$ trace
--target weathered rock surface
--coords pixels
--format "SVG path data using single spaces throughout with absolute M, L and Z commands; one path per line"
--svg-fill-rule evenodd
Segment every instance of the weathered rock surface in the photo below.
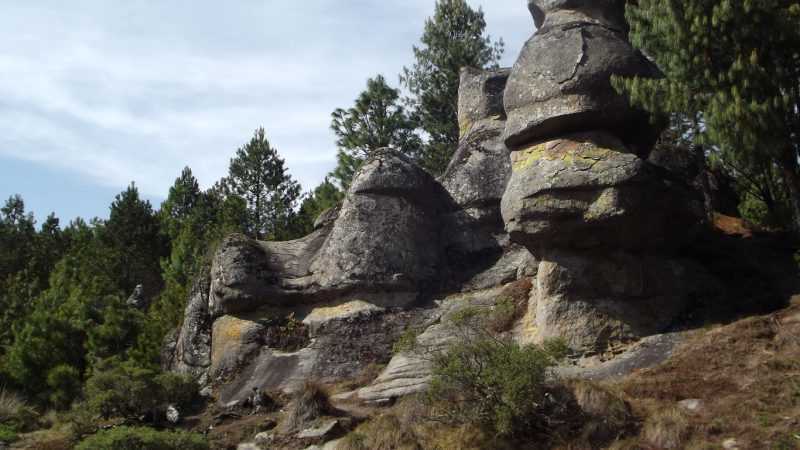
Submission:
M 626 99 L 612 88 L 610 81 L 612 75 L 625 76 L 657 77 L 660 73 L 643 55 L 632 47 L 626 38 L 623 16 L 624 2 L 615 0 L 603 1 L 571 1 L 537 0 L 529 3 L 535 20 L 540 26 L 538 31 L 525 45 L 510 75 L 504 97 L 504 105 L 508 119 L 504 135 L 507 146 L 514 151 L 532 142 L 548 140 L 570 133 L 598 129 L 613 131 L 640 154 L 647 154 L 659 132 L 651 126 L 646 115 L 630 107 Z
M 482 308 L 489 312 L 501 295 L 503 287 L 449 296 L 441 301 L 436 309 L 428 319 L 428 324 L 423 324 L 420 334 L 416 336 L 413 348 L 406 349 L 393 356 L 390 362 L 374 382 L 368 386 L 357 391 L 356 397 L 365 402 L 380 403 L 400 397 L 424 391 L 427 387 L 430 380 L 432 363 L 435 356 L 446 350 L 448 346 L 467 330 L 453 325 L 452 320 L 454 314 L 467 308 Z
M 167 361 L 167 365 L 173 370 L 179 373 L 188 374 L 205 380 L 205 375 L 211 363 L 211 332 L 212 322 L 209 310 L 209 299 L 210 281 L 207 273 L 199 277 L 194 283 L 189 296 L 189 300 L 184 315 L 184 320 L 176 339 L 174 350 Z
M 653 157 L 654 164 L 647 160 L 659 131 L 645 115 L 630 106 L 611 86 L 611 76 L 659 77 L 659 71 L 627 41 L 623 0 L 529 0 L 529 8 L 539 29 L 525 46 L 511 72 L 503 98 L 507 117 L 504 139 L 511 152 L 512 174 L 502 199 L 501 212 L 510 240 L 524 246 L 541 261 L 528 312 L 517 330 L 521 342 L 541 342 L 550 338 L 563 338 L 581 354 L 604 354 L 649 335 L 666 331 L 686 309 L 704 273 L 695 265 L 672 256 L 700 232 L 709 219 L 701 189 L 692 185 L 698 172 L 690 163 L 673 157 Z
M 535 309 L 535 322 L 539 340 L 563 337 L 570 347 L 582 353 L 603 353 L 623 344 L 666 331 L 687 305 L 691 291 L 694 287 L 693 272 L 700 270 L 691 263 L 653 255 L 618 252 L 609 254 L 593 254 L 553 251 L 545 255 L 539 267 L 536 285 L 529 306 Z
M 312 259 L 325 240 L 330 230 L 322 227 L 303 239 L 286 242 L 262 242 L 249 239 L 241 235 L 232 235 L 223 240 L 214 258 L 211 270 L 210 312 L 215 316 L 250 311 L 263 306 L 275 306 L 292 304 L 308 290 L 313 288 L 310 269 Z
M 513 174 L 503 197 L 502 206 L 503 219 L 513 241 L 520 243 L 535 252 L 543 248 L 614 248 L 637 249 L 671 246 L 691 238 L 693 229 L 703 222 L 705 214 L 702 198 L 685 183 L 665 177 L 663 172 L 632 153 L 615 137 L 602 131 L 572 135 L 528 147 L 512 153 Z
M 510 71 L 509 69 L 500 69 L 493 71 L 481 71 L 476 69 L 464 68 L 461 73 L 458 119 L 461 133 L 459 146 L 445 173 L 441 179 L 442 184 L 456 203 L 463 209 L 474 207 L 489 207 L 497 203 L 504 192 L 510 173 L 510 164 L 507 157 L 508 152 L 500 137 L 505 127 L 505 113 L 503 109 L 503 94 Z
M 427 173 L 401 154 L 387 149 L 380 152 L 364 165 L 355 178 L 332 230 L 311 265 L 315 282 L 324 289 L 343 291 L 357 290 L 371 292 L 417 292 L 419 288 L 433 281 L 439 267 L 441 256 L 440 247 L 434 244 L 439 240 L 439 214 L 446 204 L 446 194 L 440 185 Z

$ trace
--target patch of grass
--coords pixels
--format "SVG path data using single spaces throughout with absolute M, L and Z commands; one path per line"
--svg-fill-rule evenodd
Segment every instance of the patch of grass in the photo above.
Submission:
M 643 438 L 649 443 L 659 448 L 668 449 L 679 449 L 683 448 L 689 436 L 691 430 L 689 420 L 684 412 L 674 407 L 666 409 L 657 412 L 646 420 L 642 433 Z
M 778 420 L 775 416 L 767 413 L 756 413 L 756 421 L 761 427 L 765 428 L 769 428 L 776 424 Z
M 341 450 L 423 450 L 414 432 L 394 414 L 388 413 L 379 416 L 358 427 L 344 438 L 337 448 Z

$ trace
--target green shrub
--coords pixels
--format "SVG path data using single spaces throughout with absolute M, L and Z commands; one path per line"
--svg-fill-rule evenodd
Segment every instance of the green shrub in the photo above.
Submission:
M 77 404 L 76 402 L 68 412 L 62 414 L 62 421 L 68 425 L 68 430 L 71 437 L 74 442 L 80 441 L 85 436 L 95 433 L 97 430 L 97 419 L 95 414 L 91 408 L 85 404 Z
M 478 332 L 474 337 L 460 340 L 447 350 L 433 356 L 433 375 L 427 398 L 434 419 L 453 424 L 476 424 L 499 436 L 526 435 L 542 433 L 549 430 L 554 408 L 559 407 L 555 388 L 550 389 L 546 381 L 547 369 L 555 364 L 561 355 L 549 352 L 547 347 L 521 346 L 510 340 L 500 339 Z
M 55 367 L 48 372 L 46 382 L 50 392 L 49 400 L 54 407 L 59 410 L 68 409 L 74 398 L 77 398 L 81 390 L 82 383 L 81 374 L 79 370 L 69 365 L 63 364 Z
M 120 363 L 113 359 L 99 364 L 98 369 L 86 382 L 86 397 L 90 408 L 96 413 L 106 418 L 115 417 L 136 418 L 155 412 L 158 408 L 162 408 L 169 404 L 175 404 L 179 406 L 188 406 L 195 398 L 197 386 L 189 377 L 169 373 L 161 374 L 154 370 L 139 367 L 131 362 Z
M 84 440 L 77 445 L 76 450 L 99 450 L 104 449 L 127 450 L 209 450 L 209 444 L 202 435 L 181 431 L 157 431 L 151 428 L 137 427 L 119 427 L 109 430 L 102 431 Z
M 198 385 L 190 376 L 173 373 L 162 373 L 155 378 L 155 382 L 161 395 L 162 401 L 166 404 L 172 404 L 184 408 L 189 406 L 198 398 Z
M 18 434 L 17 430 L 13 427 L 5 424 L 0 424 L 0 442 L 9 443 L 15 442 L 18 438 Z

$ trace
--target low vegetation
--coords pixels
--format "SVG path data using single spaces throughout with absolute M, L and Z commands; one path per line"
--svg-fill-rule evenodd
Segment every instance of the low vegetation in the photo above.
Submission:
M 209 450 L 209 445 L 201 435 L 182 431 L 157 431 L 150 428 L 132 427 L 118 427 L 107 431 L 101 431 L 86 439 L 77 445 L 76 450 L 96 450 L 103 449 L 126 450 Z

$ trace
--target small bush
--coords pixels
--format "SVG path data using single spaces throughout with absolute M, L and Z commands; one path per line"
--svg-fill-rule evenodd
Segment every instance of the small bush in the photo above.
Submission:
M 98 450 L 103 449 L 126 450 L 209 450 L 209 444 L 202 435 L 181 431 L 157 431 L 151 428 L 137 427 L 120 427 L 109 430 L 101 431 L 78 444 L 75 450 Z
M 307 425 L 316 419 L 332 412 L 333 409 L 329 402 L 328 395 L 324 388 L 316 383 L 310 382 L 306 382 L 301 389 L 297 391 L 294 395 L 288 406 L 288 412 L 283 427 L 286 431 L 298 430 Z
M 86 382 L 86 396 L 89 407 L 96 413 L 106 418 L 117 417 L 136 419 L 146 415 L 154 416 L 157 410 L 169 404 L 188 406 L 196 397 L 197 385 L 188 377 L 169 373 L 161 374 L 153 370 L 139 367 L 130 362 L 120 363 L 114 360 L 110 360 L 99 365 L 94 374 Z
M 155 378 L 155 382 L 161 395 L 163 403 L 172 404 L 182 408 L 190 406 L 198 397 L 198 385 L 190 376 L 173 373 L 164 373 L 159 375 Z
M 74 442 L 78 442 L 85 436 L 95 433 L 97 430 L 97 419 L 91 408 L 85 404 L 74 404 L 70 411 L 63 414 L 63 422 L 67 424 L 70 436 Z
M 556 398 L 555 389 L 549 389 L 546 380 L 546 370 L 557 362 L 557 355 L 550 354 L 544 347 L 530 346 L 521 346 L 509 340 L 498 339 L 485 335 L 480 335 L 474 338 L 458 342 L 445 352 L 435 356 L 433 360 L 433 376 L 427 397 L 434 419 L 453 424 L 477 424 L 500 436 L 543 434 L 551 429 L 551 420 L 554 416 L 554 409 L 560 408 L 560 401 Z
M 630 407 L 624 400 L 607 388 L 592 382 L 579 380 L 570 382 L 569 386 L 577 405 L 586 417 L 586 421 L 583 427 L 582 435 L 584 441 L 591 443 L 593 447 L 598 447 L 602 444 L 617 440 L 630 431 L 634 420 Z

